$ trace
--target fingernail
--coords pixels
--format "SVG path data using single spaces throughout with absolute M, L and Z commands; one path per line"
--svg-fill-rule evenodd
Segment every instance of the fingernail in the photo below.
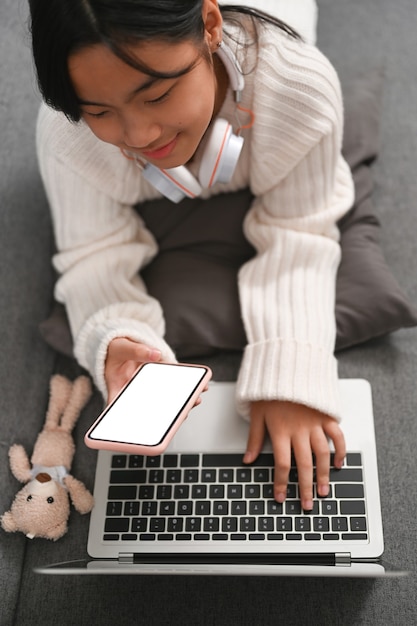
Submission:
M 280 492 L 275 492 L 275 499 L 278 503 L 282 503 L 285 501 L 286 497 L 286 493 Z
M 248 451 L 244 454 L 243 461 L 245 463 L 251 463 L 253 460 L 254 456 L 252 452 Z
M 152 361 L 159 361 L 161 358 L 162 354 L 160 350 L 156 349 L 152 349 L 150 350 L 149 359 Z
M 327 497 L 329 493 L 329 486 L 327 485 L 320 485 L 318 489 L 319 491 L 319 495 L 323 497 Z
M 304 510 L 309 511 L 307 510 L 312 510 L 313 506 L 313 501 L 311 500 L 304 500 L 302 504 Z

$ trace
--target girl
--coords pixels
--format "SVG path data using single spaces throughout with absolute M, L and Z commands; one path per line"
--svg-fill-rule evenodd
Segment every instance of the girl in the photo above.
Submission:
M 341 155 L 343 117 L 339 80 L 326 58 L 283 23 L 249 7 L 219 6 L 216 0 L 30 0 L 34 57 L 41 90 L 47 105 L 41 107 L 38 124 L 38 150 L 40 167 L 51 208 L 58 251 L 53 262 L 60 275 L 55 297 L 66 305 L 78 361 L 90 371 L 103 395 L 110 400 L 143 361 L 172 361 L 176 357 L 165 342 L 163 313 L 158 303 L 147 294 L 138 272 L 157 252 L 155 241 L 131 206 L 160 196 L 160 190 L 178 201 L 182 191 L 205 197 L 249 187 L 255 198 L 244 222 L 244 233 L 258 253 L 239 270 L 239 293 L 247 340 L 237 384 L 237 402 L 240 412 L 251 420 L 245 462 L 250 463 L 258 456 L 267 430 L 272 441 L 275 461 L 274 496 L 279 503 L 285 500 L 292 448 L 297 462 L 302 506 L 307 511 L 313 507 L 312 450 L 316 457 L 317 494 L 325 497 L 329 491 L 329 438 L 334 441 L 336 467 L 342 466 L 346 446 L 338 422 L 340 415 L 335 354 L 335 278 L 340 256 L 336 223 L 353 204 L 353 184 L 349 170 Z

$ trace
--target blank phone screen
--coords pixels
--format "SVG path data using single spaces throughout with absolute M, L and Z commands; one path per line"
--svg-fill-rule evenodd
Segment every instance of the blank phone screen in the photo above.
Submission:
M 91 439 L 151 446 L 158 445 L 163 439 L 170 427 L 176 420 L 187 402 L 208 370 L 203 367 L 188 367 L 183 365 L 156 363 L 146 363 L 135 375 L 121 394 L 108 408 L 103 414 L 101 419 L 89 435 Z

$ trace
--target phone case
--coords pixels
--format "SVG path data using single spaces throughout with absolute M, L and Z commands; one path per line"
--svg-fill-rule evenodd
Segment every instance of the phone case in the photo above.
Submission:
M 173 365 L 188 367 L 195 367 L 204 368 L 206 372 L 201 380 L 175 420 L 170 426 L 163 439 L 156 445 L 146 445 L 96 439 L 90 438 L 90 435 L 101 420 L 103 416 L 118 400 L 123 393 L 130 382 L 129 380 L 110 405 L 105 408 L 86 433 L 84 439 L 85 444 L 92 449 L 100 449 L 131 454 L 138 454 L 148 456 L 157 456 L 163 453 L 178 430 L 181 425 L 187 417 L 190 411 L 194 406 L 198 398 L 204 390 L 212 376 L 210 368 L 204 365 L 178 363 Z M 136 371 L 131 380 L 138 375 L 140 369 L 146 364 L 142 364 Z

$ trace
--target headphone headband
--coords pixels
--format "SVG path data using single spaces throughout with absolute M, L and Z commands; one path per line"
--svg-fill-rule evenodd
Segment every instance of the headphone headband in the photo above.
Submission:
M 244 76 L 240 65 L 235 55 L 229 46 L 222 41 L 221 41 L 216 51 L 215 51 L 218 55 L 223 63 L 228 73 L 232 89 L 235 93 L 235 101 L 239 103 L 241 94 L 244 88 Z

